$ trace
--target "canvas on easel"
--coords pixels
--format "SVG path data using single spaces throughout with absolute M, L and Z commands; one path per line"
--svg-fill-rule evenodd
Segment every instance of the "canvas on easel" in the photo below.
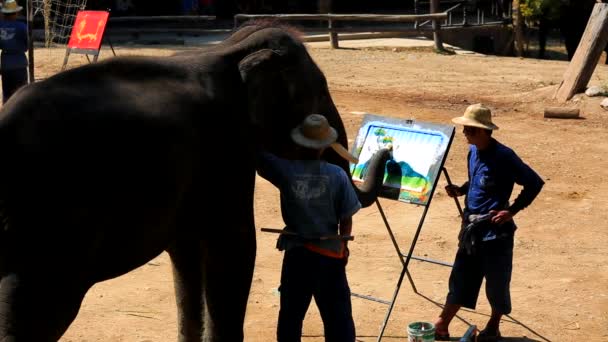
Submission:
M 370 159 L 377 150 L 389 147 L 392 151 L 392 155 L 386 165 L 383 186 L 379 196 L 414 204 L 426 205 L 430 199 L 432 187 L 436 180 L 441 170 L 444 155 L 447 151 L 454 128 L 452 126 L 406 120 L 399 120 L 370 114 L 366 114 L 354 144 L 353 154 L 359 158 L 359 163 L 350 166 L 354 183 L 362 183 L 365 178 L 368 164 Z
M 350 164 L 353 183 L 362 183 L 365 179 L 369 161 L 376 151 L 386 148 L 392 151 L 390 159 L 386 162 L 382 188 L 378 196 L 424 207 L 411 243 L 407 252 L 402 251 L 380 202 L 376 200 L 377 206 L 402 266 L 402 270 L 397 282 L 395 290 L 390 301 L 351 292 L 353 296 L 389 305 L 377 342 L 381 340 L 392 311 L 404 277 L 407 276 L 414 291 L 418 292 L 408 269 L 409 263 L 412 259 L 449 267 L 453 266 L 448 263 L 427 258 L 414 256 L 413 252 L 420 233 L 441 173 L 445 175 L 447 182 L 451 183 L 444 165 L 455 131 L 454 126 L 408 120 L 397 119 L 370 114 L 365 114 L 351 153 L 359 158 L 358 164 Z

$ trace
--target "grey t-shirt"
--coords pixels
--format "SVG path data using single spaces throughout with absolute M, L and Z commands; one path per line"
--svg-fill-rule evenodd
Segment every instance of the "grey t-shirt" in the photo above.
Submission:
M 268 153 L 262 152 L 258 165 L 258 173 L 277 187 L 280 191 L 282 216 L 286 226 L 285 230 L 294 232 L 303 237 L 317 237 L 337 234 L 340 220 L 354 215 L 361 207 L 349 177 L 344 170 L 337 166 L 321 160 L 289 160 L 280 158 Z M 282 235 L 277 245 L 279 249 L 286 250 L 307 243 L 311 243 L 320 248 L 339 253 L 342 247 L 341 240 L 307 240 L 286 235 Z

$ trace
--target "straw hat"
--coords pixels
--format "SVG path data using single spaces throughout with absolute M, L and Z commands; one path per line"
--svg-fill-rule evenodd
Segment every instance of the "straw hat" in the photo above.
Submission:
M 6 0 L 2 6 L 1 12 L 7 14 L 16 13 L 22 10 L 24 8 L 23 7 L 18 5 L 15 0 Z
M 338 135 L 337 131 L 332 127 L 329 124 L 327 120 L 323 115 L 317 114 L 311 114 L 305 118 L 303 122 L 291 131 L 291 139 L 298 145 L 312 149 L 322 149 L 328 147 L 330 147 L 343 158 L 353 163 L 357 163 L 358 159 L 348 152 L 343 146 L 336 142 Z
M 452 122 L 463 125 L 477 127 L 490 130 L 496 130 L 499 128 L 491 121 L 491 113 L 490 109 L 479 103 L 468 106 L 463 115 L 452 119 Z

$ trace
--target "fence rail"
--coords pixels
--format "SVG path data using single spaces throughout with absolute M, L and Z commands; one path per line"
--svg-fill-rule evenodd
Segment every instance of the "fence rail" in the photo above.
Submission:
M 342 21 L 361 21 L 384 22 L 416 22 L 424 20 L 437 22 L 448 19 L 448 12 L 440 12 L 442 13 L 402 15 L 364 14 L 266 14 L 238 14 L 234 16 L 234 28 L 237 28 L 240 20 L 251 19 L 273 19 L 291 21 L 328 21 L 327 31 L 328 31 L 332 48 L 338 48 L 338 33 L 353 32 L 367 32 L 371 31 L 378 32 L 409 32 L 413 33 L 421 31 L 416 23 L 413 28 L 405 27 L 363 27 L 359 28 L 355 27 L 335 27 L 333 22 Z M 437 30 L 441 30 L 440 25 L 437 25 Z

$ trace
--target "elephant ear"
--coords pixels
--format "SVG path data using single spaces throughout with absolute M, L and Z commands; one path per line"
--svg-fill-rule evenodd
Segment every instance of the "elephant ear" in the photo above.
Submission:
M 282 64 L 283 55 L 277 51 L 269 49 L 261 49 L 248 55 L 238 63 L 239 70 L 242 78 L 245 83 L 249 81 L 263 73 L 272 72 L 278 72 L 277 66 Z
M 238 65 L 241 76 L 247 91 L 247 96 L 249 116 L 250 121 L 258 133 L 258 137 L 268 137 L 270 133 L 274 133 L 282 131 L 280 119 L 286 115 L 280 115 L 279 111 L 283 111 L 287 109 L 285 102 L 288 97 L 286 88 L 288 88 L 282 72 L 285 68 L 286 61 L 286 57 L 283 53 L 269 49 L 262 49 L 248 55 L 240 61 Z M 274 145 L 272 142 L 266 141 L 265 145 Z

